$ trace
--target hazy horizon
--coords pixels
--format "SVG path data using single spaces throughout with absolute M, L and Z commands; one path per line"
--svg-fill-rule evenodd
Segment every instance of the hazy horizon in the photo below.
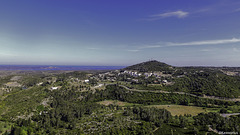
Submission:
M 144 62 L 148 62 L 147 61 L 143 61 L 138 63 L 133 63 L 129 65 L 80 65 L 82 64 L 76 65 L 68 65 L 70 64 L 63 65 L 65 64 L 60 65 L 54 64 L 56 65 L 50 64 L 24 64 L 26 65 L 22 64 L 0 64 L 0 68 L 2 66 L 47 66 L 49 67 L 54 66 L 58 67 L 56 66 L 65 66 L 72 67 L 76 66 L 77 67 L 82 67 L 80 66 L 85 67 L 122 67 L 122 68 L 130 66 Z M 172 65 L 168 63 L 162 62 L 171 66 L 178 67 L 240 67 L 240 66 L 228 66 L 224 65 L 226 66 L 222 65 L 217 66 L 207 65 Z M 160 60 L 159 62 L 161 62 Z
M 166 0 L 159 1 L 151 0 L 134 0 L 130 1 L 124 0 L 119 1 L 105 0 L 100 1 L 96 0 L 87 1 L 83 0 L 68 0 L 55 1 L 43 0 L 39 1 L 25 0 L 21 1 L 15 0 L 9 1 L 0 1 L 0 65 L 76 65 L 99 66 L 127 66 L 139 63 L 153 59 L 175 66 L 212 66 L 219 67 L 223 66 L 236 67 L 240 67 L 240 35 L 239 31 L 240 25 L 240 2 L 233 0 L 203 0 L 199 1 L 185 0 L 184 1 L 174 0 L 170 1 Z

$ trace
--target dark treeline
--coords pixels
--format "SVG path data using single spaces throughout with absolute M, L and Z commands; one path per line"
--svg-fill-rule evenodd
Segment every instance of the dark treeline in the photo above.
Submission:
M 240 95 L 240 77 L 238 76 L 229 76 L 222 73 L 220 72 L 207 70 L 203 72 L 198 71 L 200 72 L 189 73 L 187 74 L 183 77 L 175 79 L 175 84 L 171 86 L 168 86 L 168 90 L 177 91 L 182 91 L 195 94 L 198 95 L 203 95 L 203 94 L 211 96 L 226 97 L 230 98 L 237 97 Z
M 240 131 L 240 115 L 236 116 L 233 116 L 229 118 L 225 118 L 221 116 L 217 113 L 212 113 L 212 112 L 210 113 L 206 113 L 208 114 L 201 113 L 194 117 L 194 124 L 198 126 L 204 126 L 208 125 L 213 129 L 217 129 L 220 133 L 220 131 L 229 132 L 234 132 L 239 133 Z

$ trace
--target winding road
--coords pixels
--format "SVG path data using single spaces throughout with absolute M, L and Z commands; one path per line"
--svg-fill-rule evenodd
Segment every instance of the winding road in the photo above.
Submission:
M 172 93 L 184 95 L 187 95 L 195 97 L 203 98 L 212 99 L 226 101 L 231 101 L 235 102 L 240 101 L 240 98 L 225 98 L 221 97 L 209 96 L 200 96 L 188 93 L 182 92 L 172 92 L 160 90 L 145 90 L 131 89 L 123 85 L 118 85 L 126 89 L 127 90 L 132 91 L 143 92 L 147 92 L 162 93 Z

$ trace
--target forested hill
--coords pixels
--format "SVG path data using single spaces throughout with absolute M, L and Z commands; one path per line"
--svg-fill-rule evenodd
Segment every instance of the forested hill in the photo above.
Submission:
M 172 66 L 168 65 L 168 64 L 156 61 L 157 60 L 151 60 L 153 61 L 149 61 L 137 64 L 124 68 L 124 70 L 135 70 L 141 72 L 157 71 L 168 71 L 172 70 Z
M 164 63 L 155 60 L 153 61 L 149 61 L 134 65 L 125 68 L 122 70 L 127 70 L 147 73 L 152 72 L 161 72 L 164 74 L 158 74 L 156 73 L 150 77 L 148 75 L 143 82 L 141 76 L 134 75 L 138 82 L 132 82 L 132 87 L 143 89 L 154 89 L 172 91 L 184 92 L 204 96 L 202 95 L 212 96 L 232 98 L 238 98 L 240 95 L 240 73 L 238 68 L 218 67 L 174 67 Z M 169 83 L 162 83 L 163 79 L 164 81 Z

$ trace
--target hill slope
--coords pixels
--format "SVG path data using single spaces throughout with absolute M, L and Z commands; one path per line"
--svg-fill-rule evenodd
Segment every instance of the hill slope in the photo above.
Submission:
M 151 60 L 153 61 L 149 61 L 137 64 L 124 68 L 124 70 L 135 70 L 141 72 L 157 71 L 171 71 L 172 69 L 173 68 L 169 65 L 161 62 L 159 62 L 155 60 Z

